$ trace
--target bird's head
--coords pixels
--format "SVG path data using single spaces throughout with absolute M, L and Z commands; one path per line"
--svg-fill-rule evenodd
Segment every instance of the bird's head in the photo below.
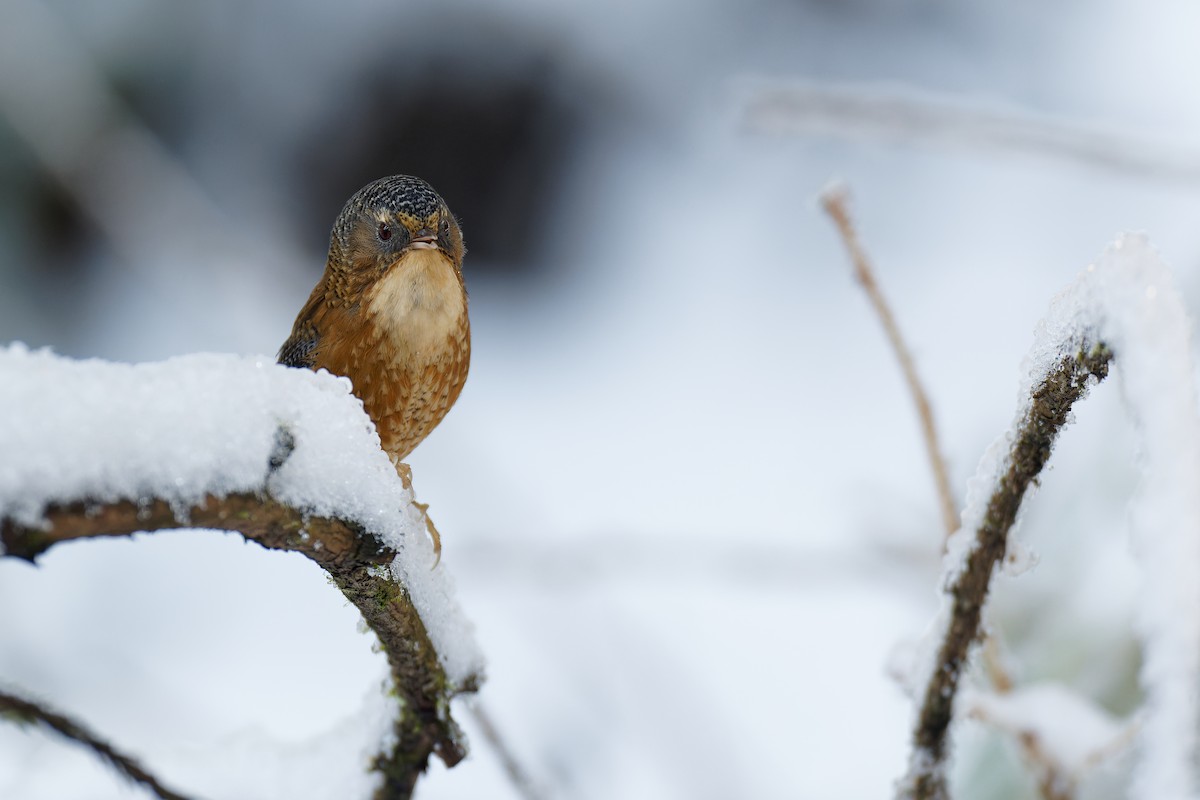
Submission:
M 435 251 L 443 256 L 460 276 L 465 249 L 459 225 L 444 201 L 425 181 L 412 176 L 398 175 L 377 180 L 365 186 L 350 198 L 335 222 L 331 236 L 329 267 L 343 279 L 362 288 L 378 279 L 411 254 L 425 250 Z

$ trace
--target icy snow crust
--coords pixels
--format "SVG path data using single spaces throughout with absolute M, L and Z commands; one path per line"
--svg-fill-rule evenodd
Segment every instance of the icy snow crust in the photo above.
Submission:
M 95 360 L 77 361 L 16 344 L 0 349 L 0 515 L 30 525 L 41 524 L 45 507 L 54 502 L 86 498 L 99 502 L 162 497 L 182 512 L 205 496 L 266 490 L 281 502 L 310 513 L 356 522 L 398 553 L 391 571 L 407 587 L 452 684 L 481 673 L 483 661 L 468 623 L 453 598 L 452 584 L 444 568 L 431 569 L 435 559 L 422 518 L 381 447 L 374 428 L 346 379 L 321 372 L 280 367 L 271 358 L 210 354 L 187 355 L 162 362 L 130 365 Z M 292 433 L 296 447 L 280 468 L 268 477 L 268 464 L 281 425 Z
M 1016 429 L 1030 408 L 1030 390 L 1064 359 L 1075 355 L 1080 347 L 1103 342 L 1111 349 L 1125 402 L 1140 438 L 1142 480 L 1131 507 L 1134 548 L 1146 575 L 1136 619 L 1144 656 L 1141 679 L 1146 695 L 1140 762 L 1134 778 L 1133 797 L 1161 800 L 1195 797 L 1196 785 L 1193 766 L 1198 721 L 1195 683 L 1200 674 L 1200 490 L 1200 433 L 1191 346 L 1191 325 L 1171 275 L 1143 235 L 1123 235 L 1054 300 L 1046 318 L 1037 326 L 1034 345 L 1024 365 L 1019 408 L 1009 431 L 991 445 L 970 482 L 960 530 L 949 542 L 943 568 L 943 587 L 949 587 L 964 569 L 994 486 L 1007 467 L 1007 453 Z M 950 615 L 947 597 L 919 663 L 916 686 L 926 686 Z M 1097 732 L 1079 731 L 1081 739 Z

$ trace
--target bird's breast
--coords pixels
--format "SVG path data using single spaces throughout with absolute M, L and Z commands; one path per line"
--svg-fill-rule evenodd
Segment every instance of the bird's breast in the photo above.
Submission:
M 438 250 L 414 250 L 405 254 L 367 293 L 365 308 L 399 359 L 435 360 L 448 343 L 461 335 L 467 312 L 465 292 L 461 281 L 451 262 Z
M 364 297 L 361 334 L 348 342 L 345 367 L 369 415 L 374 419 L 384 448 L 396 462 L 405 457 L 440 421 L 455 402 L 465 382 L 470 361 L 470 336 L 465 289 L 457 272 L 441 251 L 418 250 L 409 252 L 370 288 Z

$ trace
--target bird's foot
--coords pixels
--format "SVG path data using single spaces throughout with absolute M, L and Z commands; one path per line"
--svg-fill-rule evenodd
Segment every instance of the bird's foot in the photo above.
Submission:
M 406 462 L 393 461 L 394 465 L 404 487 L 411 492 L 413 491 L 412 476 L 412 472 L 411 468 Z
M 427 530 L 433 542 L 435 555 L 435 561 L 431 569 L 435 569 L 440 562 L 441 546 L 440 535 L 432 519 L 428 514 L 428 504 L 420 503 L 414 501 L 414 504 L 423 514 Z
M 441 550 L 441 543 L 440 534 L 428 513 L 428 504 L 417 502 L 415 498 L 415 494 L 412 483 L 412 471 L 410 466 L 404 462 L 394 461 L 395 467 L 404 487 L 414 494 L 413 503 L 421 512 L 434 547 L 435 561 L 431 569 L 435 569 L 440 562 Z

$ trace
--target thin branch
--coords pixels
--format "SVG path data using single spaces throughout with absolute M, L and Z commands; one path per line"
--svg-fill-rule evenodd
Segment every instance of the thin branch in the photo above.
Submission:
M 354 525 L 338 519 L 310 517 L 271 498 L 245 493 L 218 497 L 210 495 L 180 516 L 164 499 L 149 499 L 139 503 L 124 501 L 95 504 L 81 501 L 47 508 L 45 528 L 23 527 L 8 519 L 0 520 L 0 541 L 4 554 L 32 561 L 55 544 L 83 538 L 126 536 L 135 532 L 185 528 L 217 529 L 237 532 L 268 549 L 299 552 L 325 569 L 346 597 L 358 608 L 386 651 L 396 692 L 401 700 L 401 713 L 395 724 L 396 744 L 392 752 L 379 754 L 373 766 L 385 776 L 375 800 L 397 800 L 410 797 L 417 778 L 425 770 L 432 752 L 452 767 L 466 755 L 461 733 L 447 711 L 451 696 L 477 690 L 478 679 L 473 677 L 463 686 L 450 685 L 425 628 L 404 587 L 394 581 L 386 568 L 397 554 Z
M 1085 393 L 1090 375 L 1099 381 L 1107 376 L 1111 353 L 1105 345 L 1082 347 L 1076 356 L 1064 358 L 1034 389 L 1030 406 L 1016 431 L 1006 462 L 1007 468 L 992 492 L 985 514 L 963 568 L 946 592 L 952 602 L 951 615 L 920 709 L 914 735 L 914 753 L 908 774 L 899 786 L 898 797 L 914 800 L 945 800 L 949 797 L 942 768 L 947 754 L 946 734 L 951 721 L 954 698 L 971 646 L 979 639 L 981 615 L 995 568 L 1006 552 L 1008 535 L 1028 486 L 1035 480 L 1048 459 L 1057 435 L 1065 424 L 1072 405 Z
M 500 733 L 480 701 L 477 699 L 467 704 L 468 708 L 485 739 L 495 752 L 513 787 L 524 800 L 545 800 L 546 795 L 537 787 L 527 771 L 523 767 Z
M 822 135 L 851 139 L 930 144 L 973 152 L 986 151 L 1037 155 L 1119 173 L 1184 184 L 1200 183 L 1200 152 L 1187 141 L 1156 140 L 1003 105 L 979 103 L 973 98 L 886 85 L 841 84 L 753 79 L 742 82 L 743 123 L 750 131 L 771 135 Z
M 823 207 L 836 224 L 853 263 L 856 277 L 862 285 L 879 317 L 907 380 L 914 402 L 918 409 L 924 439 L 938 494 L 946 537 L 951 535 L 958 529 L 958 514 L 948 481 L 948 472 L 941 449 L 930 405 L 908 349 L 884 295 L 876 279 L 869 259 L 861 245 L 849 212 L 846 189 L 836 185 L 821 195 Z M 1039 791 L 1044 800 L 1070 800 L 1074 795 L 1076 782 L 1073 777 L 1064 775 L 1059 766 L 1049 758 L 1036 738 L 1022 734 L 1015 737 L 1026 760 L 1037 771 Z M 1009 693 L 1014 687 L 1014 679 L 1005 666 L 996 639 L 988 635 L 983 641 L 981 655 L 986 673 L 996 693 Z
M 23 724 L 39 724 L 70 740 L 75 741 L 91 751 L 125 777 L 145 787 L 161 800 L 188 800 L 188 798 L 165 787 L 151 774 L 139 765 L 135 759 L 119 752 L 80 723 L 53 711 L 40 704 L 0 689 L 0 718 L 10 717 Z
M 1076 764 L 1063 763 L 1054 751 L 1046 746 L 1046 740 L 1035 727 L 1028 727 L 998 718 L 983 705 L 975 705 L 968 713 L 970 717 L 995 729 L 1011 735 L 1021 751 L 1022 758 L 1034 773 L 1039 792 L 1044 800 L 1071 800 L 1075 795 L 1079 783 L 1087 771 L 1129 747 L 1141 727 L 1140 719 L 1135 717 L 1124 725 L 1110 740 L 1088 752 L 1086 756 Z
M 1085 768 L 1093 768 L 1107 759 L 1112 757 L 1131 747 L 1133 743 L 1143 728 L 1143 717 L 1139 714 L 1135 714 L 1116 736 L 1104 747 L 1090 754 L 1084 764 Z
M 890 307 L 879 286 L 869 259 L 859 240 L 847 206 L 847 191 L 838 185 L 825 191 L 821 195 L 822 206 L 838 228 L 853 265 L 855 276 L 867 295 L 885 331 L 904 376 L 918 413 L 924 442 L 934 479 L 945 534 L 948 538 L 959 527 L 958 516 L 930 403 L 916 370 L 915 364 Z
M 908 349 L 884 295 L 876 280 L 869 258 L 862 247 L 849 212 L 846 190 L 839 185 L 825 191 L 821 197 L 823 207 L 836 224 L 853 263 L 856 277 L 862 285 L 879 317 L 907 380 L 914 402 L 918 409 L 924 439 L 937 490 L 946 538 L 958 529 L 958 513 L 949 485 L 947 469 L 929 402 Z M 1025 736 L 1017 736 L 1017 741 L 1028 761 L 1037 768 L 1039 776 L 1038 785 L 1044 800 L 1068 800 L 1074 793 L 1074 780 L 1063 777 L 1055 764 L 1045 758 L 1041 750 Z M 987 676 L 996 692 L 1004 695 L 1014 688 L 1014 679 L 1004 664 L 998 643 L 992 636 L 986 636 L 980 652 Z
M 1035 774 L 1038 790 L 1043 800 L 1074 800 L 1078 778 L 1050 755 L 1043 746 L 1040 738 L 1028 731 L 1014 730 L 998 724 L 985 713 L 977 709 L 973 717 L 1012 737 L 1020 750 L 1025 763 Z M 984 639 L 980 648 L 980 656 L 985 674 L 997 695 L 1007 695 L 1015 689 L 1015 681 L 1005 665 L 998 641 L 994 634 L 989 634 Z
M 983 642 L 981 652 L 984 667 L 989 681 L 995 691 L 999 694 L 1006 694 L 1012 691 L 1015 685 L 1015 681 L 1005 664 L 1004 654 L 1001 652 L 1000 645 L 995 635 L 988 635 Z

